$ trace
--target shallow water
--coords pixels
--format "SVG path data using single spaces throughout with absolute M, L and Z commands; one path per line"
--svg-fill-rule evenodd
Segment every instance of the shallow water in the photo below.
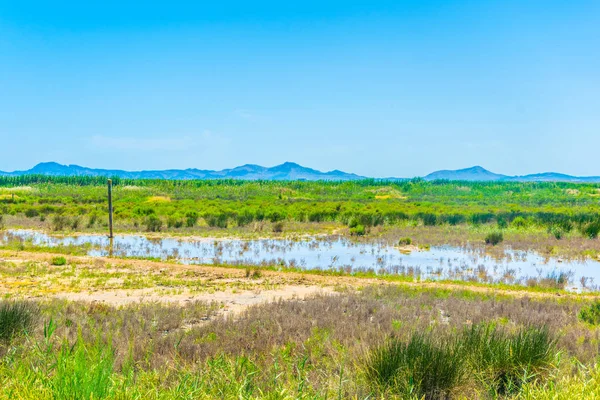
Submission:
M 568 279 L 567 288 L 573 290 L 596 289 L 596 282 L 600 282 L 600 262 L 593 260 L 564 261 L 558 258 L 541 256 L 534 252 L 514 251 L 506 248 L 502 259 L 496 259 L 486 254 L 483 248 L 441 246 L 405 254 L 395 247 L 381 243 L 356 242 L 342 237 L 316 237 L 303 240 L 275 239 L 246 240 L 230 239 L 225 240 L 164 238 L 154 239 L 136 235 L 116 235 L 112 242 L 105 236 L 97 235 L 65 236 L 53 236 L 42 232 L 26 230 L 9 230 L 0 234 L 0 242 L 25 241 L 37 246 L 53 247 L 62 245 L 89 246 L 88 252 L 89 256 L 109 256 L 156 258 L 190 264 L 274 265 L 304 269 L 339 270 L 346 272 L 367 272 L 401 274 L 416 279 L 449 279 L 491 283 L 496 282 L 511 284 L 539 284 L 554 285 L 558 279 Z

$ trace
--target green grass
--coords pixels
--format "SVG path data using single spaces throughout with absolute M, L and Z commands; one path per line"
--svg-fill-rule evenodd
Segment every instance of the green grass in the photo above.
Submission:
M 403 398 L 413 397 L 427 399 L 441 399 L 448 398 L 452 392 L 462 385 L 467 378 L 467 366 L 463 360 L 463 353 L 453 340 L 439 341 L 432 334 L 414 333 L 407 343 L 397 339 L 391 339 L 383 345 L 374 349 L 367 357 L 365 370 L 367 379 L 372 385 L 375 391 L 384 394 L 398 395 Z
M 587 306 L 582 308 L 578 315 L 580 320 L 589 324 L 594 325 L 600 325 L 600 302 L 597 301 Z
M 27 333 L 34 322 L 36 314 L 35 307 L 30 303 L 22 301 L 15 301 L 5 300 L 0 302 L 0 341 L 8 341 L 17 335 Z
M 59 257 L 55 257 L 51 260 L 51 264 L 55 266 L 61 266 L 66 265 L 67 261 L 65 257 L 63 256 L 57 256 Z
M 532 381 L 541 380 L 556 368 L 555 360 L 557 359 L 556 341 L 551 336 L 546 328 L 527 327 L 513 334 L 506 333 L 489 324 L 475 326 L 466 330 L 460 335 L 438 338 L 434 334 L 417 332 L 413 334 L 407 342 L 393 338 L 370 352 L 366 360 L 365 374 L 376 392 L 400 396 L 402 398 L 444 399 L 469 392 L 486 392 L 493 397 L 512 395 L 519 392 L 522 386 Z

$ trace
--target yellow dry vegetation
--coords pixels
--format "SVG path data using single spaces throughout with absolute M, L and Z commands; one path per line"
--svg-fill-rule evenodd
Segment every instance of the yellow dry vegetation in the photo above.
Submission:
M 383 200 L 388 199 L 406 199 L 406 196 L 403 196 L 397 189 L 390 187 L 383 187 L 371 190 L 368 191 L 375 194 L 375 199 Z
M 159 203 L 160 202 L 171 202 L 171 198 L 167 196 L 152 196 L 147 199 L 147 202 Z

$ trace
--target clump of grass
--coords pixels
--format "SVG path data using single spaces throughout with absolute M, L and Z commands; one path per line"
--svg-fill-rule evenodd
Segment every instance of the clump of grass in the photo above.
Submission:
M 55 257 L 51 260 L 51 264 L 55 266 L 61 266 L 66 265 L 67 261 L 65 257 L 63 256 L 59 256 Z
M 463 335 L 463 348 L 465 356 L 469 361 L 475 374 L 480 382 L 494 395 L 505 395 L 517 392 L 523 384 L 537 379 L 555 367 L 554 362 L 556 355 L 556 341 L 550 334 L 546 327 L 526 327 L 513 335 L 509 335 L 500 331 L 492 324 L 476 325 L 465 331 Z
M 261 273 L 260 269 L 253 269 L 249 267 L 248 266 L 245 270 L 245 274 L 246 278 L 254 279 L 258 279 L 262 277 L 262 271 Z
M 75 344 L 71 346 L 67 343 L 63 344 L 58 354 L 47 355 L 52 361 L 50 368 L 52 373 L 43 377 L 42 381 L 50 390 L 54 399 L 60 400 L 81 399 L 101 399 L 108 396 L 111 391 L 114 355 L 111 345 L 98 340 L 94 343 L 85 344 L 81 335 Z
M 432 334 L 414 333 L 406 343 L 394 338 L 371 351 L 367 357 L 365 374 L 368 381 L 376 391 L 384 395 L 397 395 L 402 398 L 445 399 L 463 390 L 482 388 L 490 392 L 494 397 L 513 394 L 519 391 L 523 384 L 533 381 L 543 376 L 555 367 L 556 351 L 556 341 L 551 336 L 547 328 L 527 327 L 512 335 L 497 330 L 495 326 L 489 324 L 473 326 L 453 338 L 437 339 Z
M 592 325 L 600 325 L 600 301 L 597 301 L 581 309 L 578 315 L 579 319 L 582 321 Z
M 502 232 L 493 232 L 488 234 L 485 238 L 485 244 L 489 244 L 494 246 L 502 242 L 504 239 Z
M 448 398 L 451 392 L 457 388 L 465 381 L 467 372 L 466 365 L 462 359 L 462 354 L 454 341 L 436 342 L 433 336 L 428 334 L 415 333 L 407 343 L 394 338 L 372 351 L 367 358 L 366 378 L 374 386 L 377 391 L 383 394 L 399 395 L 403 398 L 413 397 L 428 399 Z
M 364 236 L 366 233 L 366 229 L 364 225 L 360 224 L 359 224 L 351 228 L 350 229 L 350 234 L 353 236 Z
M 279 233 L 283 232 L 284 225 L 283 222 L 280 221 L 278 222 L 273 223 L 272 230 L 275 233 Z
M 33 324 L 36 313 L 35 307 L 31 303 L 20 301 L 3 301 L 0 305 L 0 341 L 6 341 L 21 333 L 27 332 Z
M 407 246 L 412 244 L 412 239 L 409 237 L 399 238 L 398 245 L 401 246 Z

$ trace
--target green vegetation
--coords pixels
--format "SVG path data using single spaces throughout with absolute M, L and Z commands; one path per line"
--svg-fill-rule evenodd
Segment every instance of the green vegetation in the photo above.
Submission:
M 592 325 L 600 325 L 600 302 L 597 301 L 583 308 L 582 308 L 579 314 L 580 320 Z
M 486 236 L 485 241 L 486 244 L 496 245 L 502 242 L 504 239 L 502 232 L 491 232 Z
M 35 310 L 31 303 L 21 302 L 1 301 L 0 304 L 0 341 L 5 341 L 9 340 L 14 336 L 28 331 L 34 320 L 35 316 Z
M 410 237 L 406 237 L 404 238 L 400 238 L 398 242 L 398 245 L 401 246 L 407 246 L 412 244 L 412 240 Z
M 395 338 L 372 351 L 367 359 L 366 375 L 368 380 L 372 383 L 377 391 L 387 394 L 394 394 L 404 398 L 414 396 L 427 399 L 448 398 L 466 388 L 488 393 L 494 397 L 517 393 L 523 385 L 533 380 L 539 380 L 546 377 L 549 371 L 555 368 L 554 362 L 557 356 L 555 348 L 555 340 L 551 338 L 547 329 L 527 327 L 514 334 L 499 331 L 495 325 L 484 324 L 465 329 L 461 335 L 439 338 L 430 333 L 414 333 L 407 343 Z M 471 381 L 476 376 L 476 382 Z
M 350 182 L 300 182 L 215 180 L 207 181 L 114 180 L 114 193 L 115 226 L 117 230 L 144 230 L 155 232 L 163 230 L 190 230 L 206 228 L 255 228 L 263 224 L 273 224 L 284 221 L 307 224 L 332 223 L 348 227 L 357 235 L 366 234 L 373 227 L 407 224 L 430 227 L 443 226 L 493 224 L 501 229 L 524 229 L 531 226 L 542 227 L 558 238 L 575 233 L 587 238 L 596 238 L 600 232 L 600 184 L 489 182 L 426 182 L 419 179 L 397 182 L 369 180 Z M 93 177 L 58 177 L 24 176 L 20 177 L 0 177 L 0 214 L 11 216 L 9 224 L 31 225 L 28 220 L 56 231 L 89 229 L 95 231 L 107 225 L 105 179 Z
M 63 256 L 57 256 L 52 259 L 51 264 L 55 266 L 61 266 L 66 265 L 67 261 L 65 257 Z

